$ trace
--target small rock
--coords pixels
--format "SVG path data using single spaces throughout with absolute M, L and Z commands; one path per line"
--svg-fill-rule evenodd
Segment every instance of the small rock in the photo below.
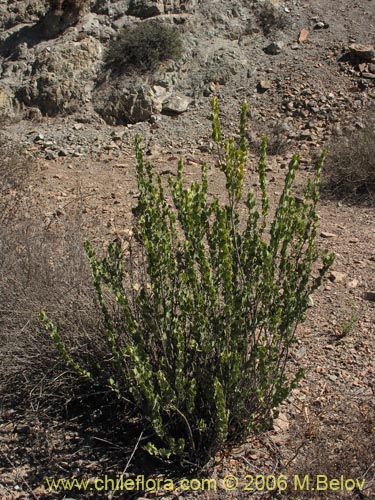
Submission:
M 280 434 L 278 435 L 270 436 L 270 438 L 275 445 L 281 446 L 285 445 L 289 438 L 289 435 L 287 434 Z
M 305 130 L 301 132 L 299 138 L 302 140 L 312 141 L 313 140 L 313 136 L 310 130 Z
M 284 42 L 280 41 L 276 42 L 273 42 L 264 48 L 264 52 L 267 54 L 271 55 L 275 55 L 279 54 L 282 50 L 284 46 Z
M 353 279 L 352 281 L 348 282 L 346 286 L 348 287 L 346 288 L 353 289 L 357 287 L 359 283 L 357 279 Z
M 48 160 L 57 160 L 58 158 L 58 153 L 54 152 L 56 151 L 46 151 L 45 158 Z
M 329 28 L 329 25 L 327 23 L 323 22 L 319 21 L 321 22 L 317 22 L 314 27 L 315 30 L 325 29 Z
M 54 210 L 53 214 L 55 217 L 59 217 L 60 216 L 65 215 L 65 212 L 63 208 L 62 207 L 58 207 Z
M 320 235 L 323 238 L 328 239 L 337 237 L 337 235 L 333 233 L 327 232 L 321 232 Z
M 157 122 L 161 121 L 161 117 L 158 115 L 151 115 L 151 117 L 149 119 L 149 123 L 155 127 L 151 127 L 151 129 L 155 129 L 160 127 L 159 126 Z
M 302 29 L 299 34 L 298 41 L 300 43 L 302 43 L 306 41 L 308 37 L 309 33 L 310 32 L 306 29 Z
M 373 47 L 368 45 L 358 44 L 354 43 L 356 44 L 351 44 L 349 47 L 350 52 L 354 54 L 364 61 L 372 61 L 375 57 L 375 51 Z
M 34 138 L 34 142 L 39 142 L 44 140 L 45 138 L 43 134 L 41 133 L 40 133 Z
M 288 431 L 289 427 L 289 422 L 285 414 L 281 413 L 280 413 L 278 418 L 274 420 L 273 427 L 276 432 L 284 432 Z
M 364 293 L 363 298 L 368 301 L 375 302 L 375 291 L 368 291 Z
M 366 63 L 362 63 L 358 65 L 358 68 L 361 73 L 366 72 L 368 65 Z
M 294 353 L 294 354 L 297 359 L 301 359 L 306 356 L 307 351 L 306 346 L 301 346 L 301 347 L 297 349 Z
M 343 282 L 347 276 L 346 273 L 344 273 L 337 271 L 331 271 L 328 277 L 329 277 L 330 281 L 337 283 Z
M 144 19 L 161 15 L 165 13 L 165 8 L 164 4 L 167 3 L 162 1 L 146 0 L 136 1 L 130 2 L 129 8 L 127 12 L 128 15 L 135 16 Z
M 266 92 L 266 91 L 271 89 L 272 87 L 272 82 L 269 80 L 262 80 L 258 83 L 257 88 L 258 92 L 262 92 L 260 93 Z
M 34 497 L 39 498 L 46 495 L 47 493 L 47 492 L 43 486 L 42 486 L 35 488 L 32 492 L 34 495 Z
M 124 135 L 124 131 L 113 131 L 111 134 L 111 136 L 114 141 L 121 140 L 122 140 Z
M 34 107 L 30 107 L 27 112 L 27 116 L 30 120 L 34 121 L 41 122 L 43 118 L 43 116 L 39 108 Z
M 162 102 L 167 99 L 170 95 L 170 94 L 166 88 L 161 86 L 155 85 L 152 88 L 153 91 L 155 95 L 155 98 L 161 102 Z
M 173 96 L 164 101 L 162 107 L 162 112 L 165 114 L 169 114 L 174 115 L 183 113 L 187 110 L 192 100 L 188 97 L 184 96 Z

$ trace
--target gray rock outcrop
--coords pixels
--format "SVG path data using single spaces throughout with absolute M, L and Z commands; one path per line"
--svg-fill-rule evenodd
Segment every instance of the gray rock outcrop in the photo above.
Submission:
M 164 14 L 175 13 L 188 12 L 195 8 L 199 0 L 131 0 L 127 14 L 142 18 L 146 18 Z
M 82 113 L 88 116 L 97 115 L 110 124 L 122 124 L 148 120 L 157 113 L 178 114 L 187 110 L 191 101 L 208 92 L 212 85 L 227 85 L 234 77 L 246 77 L 249 62 L 249 49 L 240 43 L 241 36 L 247 33 L 248 20 L 253 8 L 251 2 L 236 0 L 230 10 L 224 0 L 132 0 L 26 0 L 18 3 L 19 9 L 14 4 L 0 5 L 0 115 L 12 116 L 23 111 L 25 117 L 38 115 L 53 116 L 60 114 Z M 176 26 L 182 39 L 183 51 L 173 59 L 163 59 L 145 74 L 135 72 L 133 68 L 116 66 L 107 55 L 112 43 L 129 27 L 142 23 L 145 30 L 154 20 Z
M 100 42 L 94 38 L 89 36 L 78 42 L 72 41 L 60 41 L 54 44 L 53 51 L 48 45 L 41 48 L 36 54 L 31 73 L 31 78 L 16 91 L 16 96 L 19 101 L 27 106 L 39 108 L 43 114 L 51 116 L 64 112 L 70 113 L 78 110 L 91 99 L 91 93 L 98 64 L 101 58 L 103 48 Z

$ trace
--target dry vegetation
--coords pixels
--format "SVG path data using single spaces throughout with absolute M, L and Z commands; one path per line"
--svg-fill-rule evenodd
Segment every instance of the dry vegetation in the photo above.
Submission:
M 30 218 L 27 205 L 23 200 L 30 179 L 28 175 L 35 166 L 29 157 L 25 157 L 20 148 L 3 138 L 3 149 L 5 153 L 0 162 L 1 184 L 0 227 L 0 321 L 1 331 L 0 354 L 2 365 L 0 376 L 0 390 L 3 395 L 2 402 L 4 406 L 13 406 L 17 401 L 25 408 L 48 407 L 55 411 L 75 393 L 81 391 L 79 382 L 67 369 L 56 353 L 55 347 L 38 319 L 40 308 L 47 307 L 58 320 L 66 342 L 81 360 L 91 359 L 92 363 L 99 350 L 104 357 L 101 325 L 91 285 L 91 280 L 82 243 L 84 237 L 80 229 L 79 212 L 75 211 L 63 225 L 53 231 L 46 227 L 41 218 Z
M 133 27 L 125 27 L 116 40 L 112 41 L 108 51 L 107 60 L 116 67 L 124 70 L 130 67 L 142 71 L 153 71 L 162 62 L 171 59 L 175 60 L 181 56 L 183 46 L 179 31 L 175 27 L 163 24 L 159 22 L 152 21 L 144 23 L 141 23 Z
M 366 199 L 374 199 L 375 191 L 375 122 L 371 114 L 368 114 L 363 121 L 358 124 L 361 126 L 354 131 L 349 131 L 339 140 L 332 143 L 329 147 L 329 155 L 325 167 L 325 183 L 324 187 L 326 192 L 339 199 L 349 199 L 354 202 L 362 201 Z
M 52 343 L 41 326 L 38 317 L 39 310 L 48 305 L 59 318 L 66 340 L 75 350 L 79 350 L 79 356 L 86 356 L 84 346 L 90 343 L 90 349 L 96 350 L 95 337 L 99 327 L 95 320 L 96 314 L 89 287 L 89 276 L 85 264 L 79 234 L 74 232 L 74 228 L 63 228 L 59 234 L 52 235 L 48 231 L 29 221 L 16 227 L 2 226 L 1 240 L 2 244 L 1 276 L 0 293 L 3 298 L 1 308 L 3 370 L 0 377 L 0 383 L 9 397 L 33 403 L 35 398 L 51 404 L 54 397 L 62 398 L 65 387 L 62 377 L 66 370 L 64 364 L 59 360 Z
M 365 480 L 365 488 L 362 495 L 358 491 L 354 492 L 354 498 L 367 498 L 369 491 L 373 489 L 375 485 L 374 463 L 375 451 L 375 442 L 372 438 L 375 431 L 375 409 L 374 402 L 371 397 L 360 398 L 352 404 L 342 401 L 333 403 L 333 407 L 320 407 L 316 404 L 312 404 L 308 412 L 308 418 L 301 414 L 297 417 L 292 430 L 296 453 L 288 468 L 288 472 L 303 477 L 308 473 L 312 479 L 320 474 L 324 474 L 331 478 L 338 478 L 342 475 L 346 478 L 361 478 Z M 297 497 L 294 491 L 294 498 L 313 499 L 311 492 L 301 492 Z M 337 498 L 343 499 L 353 497 L 349 492 L 337 492 Z M 319 493 L 319 498 L 332 498 L 332 491 Z M 333 414 L 335 418 L 327 419 L 328 414 Z
M 13 141 L 6 134 L 0 133 L 0 148 L 1 152 L 0 169 L 0 194 L 1 198 L 0 203 L 0 223 L 5 223 L 5 221 L 17 207 L 17 202 L 22 195 L 22 190 L 25 188 L 28 174 L 30 170 L 30 159 L 25 154 L 25 152 L 21 146 Z

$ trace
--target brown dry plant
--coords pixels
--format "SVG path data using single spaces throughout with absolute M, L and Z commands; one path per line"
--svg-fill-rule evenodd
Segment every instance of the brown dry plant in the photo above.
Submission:
M 347 199 L 353 202 L 361 202 L 365 200 L 370 200 L 374 201 L 375 197 L 375 120 L 369 115 L 361 123 L 362 127 L 355 130 L 351 130 L 347 129 L 346 133 L 338 140 L 332 142 L 328 148 L 329 152 L 323 173 L 323 184 L 324 192 L 338 199 Z

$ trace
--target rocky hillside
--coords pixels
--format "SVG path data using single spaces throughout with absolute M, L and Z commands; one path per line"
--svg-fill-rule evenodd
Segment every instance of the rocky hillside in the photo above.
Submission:
M 9 137 L 22 142 L 37 156 L 50 160 L 66 157 L 101 158 L 102 153 L 111 151 L 115 158 L 132 150 L 134 134 L 141 133 L 150 152 L 210 152 L 210 97 L 218 94 L 224 124 L 230 127 L 236 122 L 240 102 L 247 99 L 250 109 L 249 141 L 255 152 L 265 132 L 269 137 L 269 154 L 282 154 L 286 151 L 298 150 L 306 161 L 333 139 L 365 127 L 375 95 L 375 6 L 373 1 L 332 0 L 328 10 L 325 1 L 283 0 L 101 0 L 9 0 L 0 4 L 0 120 Z
M 39 119 L 43 116 L 76 115 L 81 121 L 96 122 L 100 119 L 112 125 L 154 120 L 159 113 L 178 114 L 199 105 L 201 100 L 215 93 L 251 98 L 258 113 L 270 108 L 284 119 L 308 120 L 309 128 L 301 135 L 310 141 L 319 130 L 340 122 L 344 111 L 359 111 L 374 94 L 375 77 L 374 48 L 374 2 L 341 2 L 327 12 L 323 1 L 307 2 L 298 0 L 274 1 L 234 0 L 98 0 L 94 1 L 74 0 L 28 0 L 16 2 L 9 0 L 0 6 L 0 116 Z M 177 58 L 156 61 L 151 71 L 126 64 L 129 45 L 118 46 L 115 60 L 110 56 L 117 39 L 138 25 L 145 34 L 154 25 L 173 26 L 182 43 L 182 49 Z M 347 18 L 345 3 L 349 3 L 355 19 L 360 19 L 360 23 Z M 284 123 L 284 128 L 294 137 L 297 132 Z

